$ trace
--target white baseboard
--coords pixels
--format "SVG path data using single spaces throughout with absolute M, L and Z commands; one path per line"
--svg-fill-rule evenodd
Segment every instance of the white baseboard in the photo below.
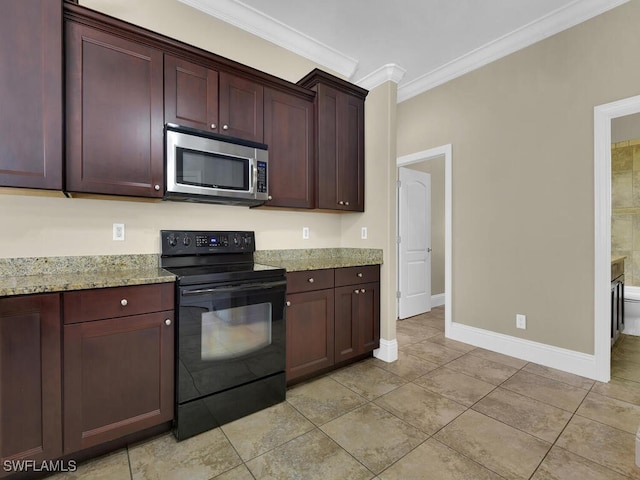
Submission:
M 507 355 L 592 379 L 598 380 L 595 355 L 592 355 L 535 342 L 452 322 L 446 330 L 446 337 Z
M 445 295 L 446 294 L 442 293 L 440 294 L 436 294 L 431 296 L 431 308 L 441 306 L 445 304 Z
M 388 363 L 398 360 L 398 344 L 396 339 L 392 340 L 386 340 L 382 338 L 380 340 L 380 348 L 374 350 L 373 354 L 375 357 Z

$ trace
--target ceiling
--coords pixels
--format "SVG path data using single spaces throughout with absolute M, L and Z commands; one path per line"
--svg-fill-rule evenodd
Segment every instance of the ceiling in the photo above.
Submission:
M 398 102 L 402 101 L 584 21 L 629 0 L 403 0 L 396 2 L 385 0 L 326 0 L 320 1 L 286 0 L 178 0 L 208 14 L 232 24 L 305 57 L 369 90 L 389 79 L 398 83 Z

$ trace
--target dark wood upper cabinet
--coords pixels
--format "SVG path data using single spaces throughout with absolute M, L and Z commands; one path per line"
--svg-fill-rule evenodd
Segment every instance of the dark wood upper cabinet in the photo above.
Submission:
M 232 75 L 225 72 L 220 72 L 219 105 L 220 133 L 262 143 L 264 139 L 263 114 L 264 107 L 263 105 L 264 89 L 262 85 L 254 81 Z
M 164 190 L 163 155 L 163 51 L 119 35 L 67 20 L 65 25 L 66 45 L 67 189 L 71 192 L 82 192 L 149 197 L 162 197 Z
M 320 70 L 316 69 L 297 83 L 315 91 L 316 124 L 315 129 L 317 176 L 316 207 L 322 209 L 353 211 L 364 212 L 364 102 L 368 91 Z
M 2 15 L 0 19 L 0 55 L 3 64 L 0 73 L 0 173 L 0 186 L 23 187 L 62 190 L 62 140 L 63 136 L 62 87 L 62 0 L 4 0 L 2 4 Z
M 315 203 L 314 141 L 313 133 L 314 119 L 313 95 L 305 97 L 267 88 L 265 92 L 264 105 L 264 143 L 268 144 L 269 160 L 269 195 L 271 199 L 265 205 L 272 206 L 298 208 L 314 208 Z
M 217 132 L 218 122 L 218 72 L 216 71 L 171 55 L 164 55 L 164 72 L 165 92 L 164 109 L 166 122 L 198 129 Z
M 260 83 L 200 65 L 172 55 L 165 55 L 165 122 L 171 123 L 257 142 L 263 143 L 263 102 L 264 88 Z
M 4 465 L 5 460 L 33 460 L 40 461 L 58 458 L 62 453 L 61 338 L 60 294 L 44 294 L 0 299 L 0 406 L 0 462 Z M 9 473 L 0 467 L 0 478 Z

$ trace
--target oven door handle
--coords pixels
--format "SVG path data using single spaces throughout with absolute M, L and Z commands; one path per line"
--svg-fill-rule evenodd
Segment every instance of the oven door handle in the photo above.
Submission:
M 232 286 L 227 286 L 193 290 L 188 290 L 182 291 L 182 296 L 190 296 L 223 293 L 231 293 L 252 290 L 278 288 L 276 287 L 286 286 L 287 282 L 285 279 L 278 281 L 255 283 Z

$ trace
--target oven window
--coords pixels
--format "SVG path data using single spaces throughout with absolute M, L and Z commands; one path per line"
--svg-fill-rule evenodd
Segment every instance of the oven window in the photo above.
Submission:
M 201 333 L 201 360 L 207 360 L 225 359 L 239 357 L 251 353 L 271 344 L 272 307 L 271 303 L 261 303 L 206 312 L 201 315 L 202 328 Z
M 244 191 L 249 191 L 249 159 L 193 150 L 177 147 L 176 170 L 176 182 L 189 185 Z

